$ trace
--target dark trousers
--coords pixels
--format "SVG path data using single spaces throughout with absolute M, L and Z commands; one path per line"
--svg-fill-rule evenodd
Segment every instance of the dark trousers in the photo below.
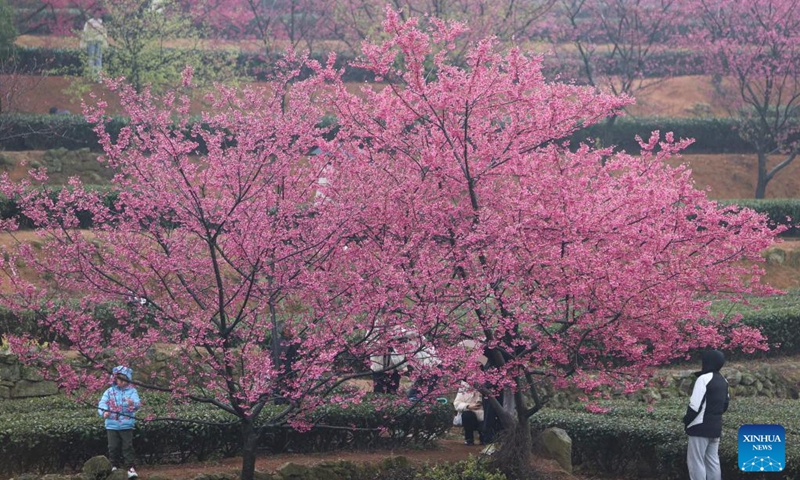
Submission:
M 407 399 L 414 401 L 418 401 L 430 395 L 436 387 L 438 383 L 439 377 L 438 375 L 432 375 L 426 379 L 417 379 L 407 393 Z
M 479 434 L 479 441 L 483 444 L 483 434 L 481 430 L 481 422 L 479 422 L 476 414 L 474 411 L 466 410 L 461 413 L 465 441 L 470 444 L 474 442 L 474 434 L 477 430 Z
M 113 466 L 118 468 L 122 467 L 129 468 L 134 467 L 135 459 L 135 452 L 133 446 L 133 429 L 123 430 L 111 430 L 107 430 L 109 458 Z
M 483 401 L 484 413 L 484 419 L 482 431 L 484 443 L 493 443 L 497 434 L 502 430 L 502 424 L 492 404 L 488 401 Z M 501 395 L 497 398 L 502 406 L 503 398 Z
M 399 387 L 401 376 L 397 370 L 389 370 L 391 371 L 379 372 L 373 372 L 372 376 L 373 378 L 373 393 L 381 393 L 396 394 Z

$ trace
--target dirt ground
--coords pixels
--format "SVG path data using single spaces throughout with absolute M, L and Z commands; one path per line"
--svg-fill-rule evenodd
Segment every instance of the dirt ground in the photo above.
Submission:
M 7 96 L 6 91 L 13 87 L 20 92 L 6 101 L 8 107 L 18 112 L 39 113 L 47 113 L 52 106 L 78 113 L 82 112 L 82 102 L 93 103 L 92 94 L 103 98 L 109 102 L 109 112 L 114 113 L 119 112 L 120 104 L 114 96 L 106 95 L 107 91 L 102 85 L 86 81 L 80 77 L 50 76 L 15 77 L 8 75 L 0 75 L 0 91 Z M 637 104 L 629 109 L 629 114 L 636 116 L 650 116 L 691 117 L 699 114 L 712 115 L 725 115 L 725 110 L 720 101 L 716 98 L 709 78 L 700 76 L 688 76 L 664 80 L 642 91 L 637 98 Z M 192 113 L 199 113 L 207 104 L 199 97 L 193 104 Z M 355 82 L 347 85 L 354 92 L 364 84 Z M 255 85 L 243 81 L 242 85 Z
M 428 450 L 416 449 L 401 449 L 369 452 L 359 451 L 343 451 L 320 454 L 298 454 L 260 455 L 256 463 L 256 470 L 264 472 L 273 472 L 284 463 L 289 462 L 310 466 L 327 461 L 346 461 L 375 464 L 393 456 L 404 456 L 415 466 L 447 462 L 455 462 L 479 455 L 483 446 L 464 446 L 461 440 L 454 438 L 439 440 L 437 448 Z M 180 465 L 143 465 L 137 468 L 137 472 L 145 480 L 150 476 L 157 475 L 177 480 L 188 480 L 201 473 L 238 473 L 241 467 L 241 457 L 234 457 L 203 463 L 192 463 Z M 532 461 L 532 469 L 540 473 L 540 477 L 551 480 L 574 479 L 587 480 L 597 477 L 568 474 L 553 460 L 537 454 Z

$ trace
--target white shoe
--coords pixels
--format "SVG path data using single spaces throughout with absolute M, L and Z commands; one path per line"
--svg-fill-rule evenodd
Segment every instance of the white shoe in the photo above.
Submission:
M 128 471 L 128 477 L 129 479 L 138 477 L 138 475 L 133 467 L 131 467 Z

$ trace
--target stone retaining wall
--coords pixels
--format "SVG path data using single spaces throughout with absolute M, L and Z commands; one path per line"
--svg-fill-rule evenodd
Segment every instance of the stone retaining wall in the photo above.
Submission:
M 0 353 L 0 399 L 11 399 L 16 398 L 39 397 L 53 395 L 58 393 L 58 388 L 55 382 L 45 380 L 37 370 L 20 364 L 16 356 L 10 354 Z
M 731 398 L 741 397 L 800 398 L 800 362 L 797 363 L 784 363 L 777 367 L 766 365 L 760 366 L 753 370 L 739 366 L 725 367 L 720 371 L 729 383 Z M 637 400 L 649 403 L 654 403 L 661 399 L 674 398 L 688 398 L 695 378 L 694 370 L 666 371 L 660 372 L 649 382 L 648 386 L 634 393 L 624 394 L 617 392 L 610 393 L 611 398 L 623 398 Z M 550 404 L 563 407 L 575 402 L 585 393 L 573 389 L 557 391 L 545 389 L 547 394 L 551 397 Z

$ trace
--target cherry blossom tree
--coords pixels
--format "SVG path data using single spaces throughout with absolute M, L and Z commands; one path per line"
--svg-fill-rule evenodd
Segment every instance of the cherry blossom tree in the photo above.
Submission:
M 748 2 L 718 2 L 699 0 L 695 2 L 694 16 L 698 19 L 697 26 L 691 39 L 695 45 L 702 45 L 708 71 L 724 79 L 718 84 L 718 90 L 730 107 L 731 115 L 740 120 L 739 130 L 742 137 L 754 147 L 757 153 L 758 171 L 754 198 L 764 198 L 768 182 L 797 158 L 800 136 L 800 31 L 800 5 L 790 0 L 756 0 Z M 770 155 L 782 155 L 781 160 L 776 164 L 770 165 Z
M 243 478 L 252 480 L 258 431 L 255 425 L 308 427 L 306 413 L 324 401 L 337 402 L 343 397 L 334 389 L 351 376 L 365 375 L 368 353 L 365 340 L 371 332 L 360 323 L 337 320 L 334 294 L 310 298 L 328 272 L 321 268 L 348 232 L 345 203 L 314 202 L 323 160 L 307 156 L 325 131 L 316 126 L 322 115 L 312 96 L 319 88 L 319 80 L 296 81 L 301 66 L 287 63 L 281 66 L 285 73 L 266 89 L 239 91 L 219 86 L 212 98 L 212 110 L 198 122 L 189 124 L 190 91 L 157 97 L 146 88 L 140 95 L 132 87 L 110 82 L 119 92 L 130 123 L 115 139 L 104 128 L 104 101 L 88 112 L 106 152 L 102 160 L 119 173 L 112 181 L 120 196 L 112 206 L 104 205 L 98 195 L 75 180 L 55 199 L 42 194 L 28 182 L 16 183 L 3 176 L 2 193 L 19 198 L 22 213 L 33 222 L 41 238 L 37 248 L 25 243 L 10 251 L 3 264 L 12 293 L 2 299 L 8 308 L 36 311 L 41 326 L 80 356 L 80 361 L 68 361 L 55 342 L 42 351 L 29 351 L 24 338 L 8 339 L 23 361 L 35 361 L 68 391 L 92 396 L 106 384 L 111 366 L 125 364 L 154 375 L 134 379 L 139 388 L 169 392 L 176 399 L 212 404 L 234 416 L 241 423 L 243 444 Z M 118 327 L 103 325 L 91 313 L 100 304 L 111 305 Z M 78 213 L 90 214 L 93 224 L 90 230 L 78 230 Z M 22 265 L 39 273 L 38 281 L 19 274 Z M 163 354 L 171 358 L 166 367 L 152 367 Z M 348 391 L 348 403 L 358 402 L 361 394 Z M 19 224 L 8 220 L 3 227 L 13 231 Z M 43 179 L 43 172 L 35 172 L 34 181 Z M 279 410 L 264 408 L 277 402 Z M 189 86 L 190 70 L 183 77 Z
M 42 0 L 38 2 L 31 2 L 16 0 L 10 0 L 9 4 L 19 12 L 18 17 L 19 29 L 22 34 L 49 33 L 56 35 L 69 35 L 74 31 L 81 28 L 90 13 L 103 6 L 103 0 Z
M 317 42 L 327 30 L 326 23 L 330 21 L 328 14 L 333 4 L 329 2 L 314 0 L 280 0 L 276 1 L 248 0 L 225 1 L 221 0 L 209 0 L 201 2 L 184 1 L 185 6 L 197 23 L 206 26 L 212 37 L 251 40 L 255 40 L 268 59 L 274 58 L 276 53 L 292 50 L 311 52 Z
M 605 92 L 617 95 L 635 96 L 643 90 L 657 85 L 663 80 L 671 77 L 677 65 L 664 63 L 662 55 L 676 49 L 680 26 L 685 23 L 685 0 L 559 0 L 550 12 L 550 22 L 547 29 L 554 55 L 555 68 L 562 77 L 575 79 L 581 83 L 594 86 Z M 605 122 L 609 130 L 617 117 L 613 115 Z
M 65 388 L 97 390 L 115 363 L 146 365 L 162 347 L 180 355 L 164 378 L 137 379 L 142 388 L 163 389 L 180 398 L 213 404 L 240 419 L 245 449 L 243 479 L 253 478 L 256 422 L 275 399 L 287 404 L 261 423 L 306 427 L 304 413 L 323 402 L 360 402 L 359 394 L 334 389 L 349 379 L 369 373 L 369 358 L 390 353 L 404 358 L 393 369 L 408 366 L 424 400 L 467 379 L 488 397 L 506 431 L 498 458 L 511 475 L 521 476 L 531 449 L 528 421 L 545 403 L 540 387 L 544 381 L 590 389 L 612 383 L 635 389 L 652 367 L 706 346 L 762 348 L 761 333 L 709 312 L 711 299 L 769 292 L 759 284 L 761 253 L 774 239 L 763 215 L 718 205 L 692 186 L 688 169 L 663 162 L 690 142 L 654 133 L 637 156 L 563 142 L 573 131 L 620 112 L 632 100 L 597 92 L 594 87 L 545 81 L 541 58 L 482 39 L 462 55 L 456 39 L 465 33 L 463 25 L 430 18 L 427 28 L 390 10 L 385 13 L 385 42 L 365 45 L 359 67 L 371 70 L 384 85 L 365 85 L 359 96 L 348 92 L 331 56 L 326 67 L 306 63 L 316 75 L 299 82 L 300 66 L 284 63 L 284 75 L 265 91 L 218 89 L 210 112 L 189 127 L 187 95 L 155 96 L 120 86 L 130 126 L 114 139 L 102 127 L 103 103 L 88 116 L 97 123 L 107 162 L 115 170 L 119 200 L 109 207 L 75 181 L 54 200 L 4 177 L 0 192 L 20 199 L 23 214 L 36 224 L 42 240 L 8 251 L 1 261 L 14 293 L 2 298 L 6 307 L 40 312 L 40 323 L 81 354 L 84 364 L 66 362 L 57 347 L 31 352 L 24 337 L 9 340 L 22 359 L 52 365 Z M 94 305 L 133 298 L 139 301 L 115 311 L 120 326 L 107 334 L 89 312 Z M 329 140 L 317 126 L 324 112 L 338 117 L 336 138 Z M 51 284 L 26 281 L 19 266 L 34 267 Z M 299 351 L 290 372 L 280 344 Z M 77 231 L 79 213 L 93 219 L 91 231 Z M 484 371 L 477 366 L 482 354 L 490 359 Z
M 415 17 L 420 19 L 433 18 L 463 22 L 469 25 L 472 39 L 493 36 L 507 42 L 523 42 L 534 37 L 537 24 L 553 5 L 556 0 L 532 0 L 523 2 L 512 0 L 393 0 L 389 2 L 377 2 L 370 0 L 345 0 L 338 3 L 329 15 L 330 20 L 327 26 L 328 36 L 344 42 L 352 52 L 359 53 L 361 41 L 371 40 L 382 32 L 380 26 L 384 18 L 385 8 L 387 4 L 397 10 L 402 18 Z M 463 39 L 463 47 L 469 43 L 469 39 Z
M 709 313 L 710 299 L 767 291 L 758 285 L 760 253 L 773 239 L 763 217 L 751 211 L 719 206 L 693 185 L 686 167 L 670 168 L 664 161 L 689 143 L 656 133 L 642 144 L 641 157 L 565 144 L 560 140 L 579 128 L 617 113 L 631 100 L 599 93 L 594 88 L 544 81 L 541 58 L 514 48 L 504 55 L 492 40 L 479 41 L 467 54 L 465 67 L 453 66 L 448 56 L 462 27 L 433 20 L 431 31 L 421 30 L 414 18 L 404 22 L 391 10 L 385 25 L 390 39 L 376 45 L 365 45 L 363 66 L 387 83 L 383 89 L 365 85 L 359 95 L 349 94 L 341 84 L 329 100 L 340 122 L 336 140 L 326 147 L 332 160 L 323 194 L 331 201 L 359 196 L 362 210 L 356 219 L 361 231 L 347 244 L 352 268 L 361 270 L 361 284 L 349 303 L 354 310 L 378 305 L 391 317 L 400 317 L 424 334 L 440 358 L 440 377 L 471 382 L 489 398 L 506 430 L 499 454 L 503 468 L 518 476 L 525 470 L 531 438 L 527 422 L 545 403 L 539 387 L 544 380 L 587 388 L 623 380 L 633 389 L 650 368 L 705 346 L 761 348 L 761 333 Z M 484 372 L 476 366 L 482 353 L 490 360 Z M 465 351 L 464 339 L 483 347 Z

